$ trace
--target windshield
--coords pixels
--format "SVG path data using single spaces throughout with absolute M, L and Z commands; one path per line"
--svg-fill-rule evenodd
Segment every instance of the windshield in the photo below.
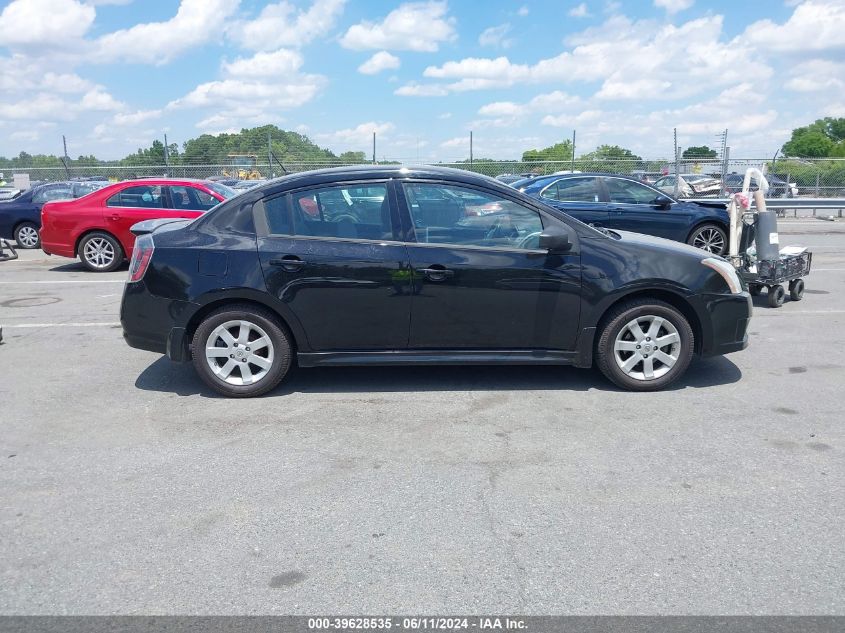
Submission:
M 239 193 L 230 187 L 214 181 L 207 181 L 205 184 L 208 188 L 222 196 L 225 200 L 233 197 Z

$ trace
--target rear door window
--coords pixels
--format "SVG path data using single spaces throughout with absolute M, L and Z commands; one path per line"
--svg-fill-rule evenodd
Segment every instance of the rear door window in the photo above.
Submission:
M 368 240 L 392 240 L 396 239 L 392 222 L 386 183 L 368 183 L 316 188 L 297 192 L 290 194 L 293 231 L 296 236 L 306 236 Z M 273 224 L 268 212 L 268 226 Z
M 44 203 L 50 201 L 72 199 L 73 197 L 71 185 L 57 185 L 45 187 L 37 191 L 33 195 L 33 203 Z
M 600 202 L 600 197 L 597 178 L 585 177 L 583 178 L 569 178 L 558 180 L 543 191 L 542 197 L 563 202 Z
M 162 187 L 157 185 L 140 185 L 127 187 L 110 197 L 107 201 L 107 206 L 112 207 L 151 208 L 164 208 L 164 204 L 162 192 Z

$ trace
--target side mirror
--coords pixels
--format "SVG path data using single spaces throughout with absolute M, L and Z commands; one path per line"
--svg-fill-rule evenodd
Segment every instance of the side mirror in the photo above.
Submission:
M 571 251 L 572 245 L 569 239 L 569 234 L 563 230 L 550 227 L 542 232 L 539 237 L 539 249 L 546 250 L 551 254 L 561 254 Z
M 653 204 L 658 207 L 663 209 L 667 209 L 671 207 L 672 201 L 668 196 L 659 195 L 654 199 Z

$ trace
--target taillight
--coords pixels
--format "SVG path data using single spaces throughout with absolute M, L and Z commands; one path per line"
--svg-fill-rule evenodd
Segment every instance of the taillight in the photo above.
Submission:
M 151 235 L 144 235 L 137 238 L 134 246 L 129 268 L 129 282 L 136 282 L 142 279 L 148 267 L 153 255 L 155 249 L 153 240 Z

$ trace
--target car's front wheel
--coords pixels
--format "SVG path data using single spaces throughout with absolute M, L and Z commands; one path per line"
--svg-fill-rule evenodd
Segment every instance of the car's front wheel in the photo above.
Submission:
M 85 236 L 79 244 L 78 255 L 82 263 L 91 272 L 110 272 L 116 270 L 123 262 L 124 254 L 121 246 L 117 239 L 105 232 L 94 232 Z
M 15 240 L 20 248 L 25 249 L 34 249 L 40 247 L 40 239 L 37 225 L 31 222 L 23 222 L 16 227 L 14 233 Z
M 228 397 L 248 397 L 260 395 L 275 388 L 290 370 L 292 355 L 292 347 L 289 335 L 271 311 L 255 306 L 238 304 L 220 308 L 210 313 L 200 324 L 194 333 L 192 345 L 193 365 L 204 382 L 216 391 Z
M 694 335 L 687 319 L 676 308 L 662 301 L 647 299 L 639 299 L 620 305 L 610 313 L 597 343 L 596 356 L 597 365 L 604 375 L 619 387 L 634 391 L 653 391 L 662 389 L 680 377 L 686 370 L 692 358 L 694 343 Z
M 690 235 L 687 241 L 688 244 L 717 255 L 721 256 L 728 252 L 728 240 L 726 231 L 717 224 L 708 223 L 697 227 Z

